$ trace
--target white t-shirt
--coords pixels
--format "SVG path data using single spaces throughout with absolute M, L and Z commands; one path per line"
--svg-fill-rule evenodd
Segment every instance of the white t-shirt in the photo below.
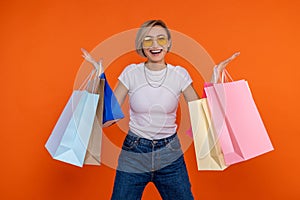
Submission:
M 175 133 L 177 128 L 176 119 L 176 113 L 180 94 L 193 82 L 189 74 L 183 67 L 167 64 L 167 68 L 159 71 L 154 71 L 150 70 L 144 66 L 144 62 L 139 64 L 132 64 L 126 67 L 118 78 L 129 91 L 128 91 L 130 107 L 130 118 L 129 127 L 132 132 L 144 138 L 151 139 L 159 139 L 168 137 Z

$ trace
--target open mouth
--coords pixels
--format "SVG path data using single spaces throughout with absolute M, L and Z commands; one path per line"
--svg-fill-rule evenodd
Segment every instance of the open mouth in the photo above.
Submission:
M 158 54 L 162 52 L 162 49 L 158 49 L 156 50 L 150 50 L 150 53 L 154 55 Z

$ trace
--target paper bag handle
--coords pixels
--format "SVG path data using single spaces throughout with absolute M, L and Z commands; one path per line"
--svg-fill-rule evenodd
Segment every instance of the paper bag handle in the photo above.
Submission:
M 230 82 L 234 81 L 226 69 L 224 69 L 221 74 L 221 83 L 228 82 L 229 82 L 232 81 Z M 228 81 L 229 80 L 231 81 Z

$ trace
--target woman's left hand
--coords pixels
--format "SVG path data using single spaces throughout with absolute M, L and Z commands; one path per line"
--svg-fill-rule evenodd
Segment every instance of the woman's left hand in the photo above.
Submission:
M 240 56 L 240 52 L 237 52 L 235 53 L 229 58 L 221 62 L 217 65 L 217 68 L 219 72 L 222 72 L 229 63 L 230 62 L 235 59 L 239 54 Z
M 217 83 L 219 80 L 220 75 L 225 68 L 229 63 L 230 62 L 236 58 L 240 53 L 241 52 L 237 52 L 235 53 L 229 58 L 221 62 L 217 65 L 214 68 L 213 74 L 211 79 L 211 83 Z

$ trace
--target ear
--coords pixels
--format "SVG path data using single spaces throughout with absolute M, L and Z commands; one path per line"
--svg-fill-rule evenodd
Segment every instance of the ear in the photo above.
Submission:
M 172 44 L 172 40 L 170 40 L 172 39 L 168 40 L 168 46 L 167 44 L 168 52 L 169 52 L 171 48 Z
M 172 39 L 168 40 L 168 48 L 170 48 L 172 43 L 172 40 L 170 40 Z

